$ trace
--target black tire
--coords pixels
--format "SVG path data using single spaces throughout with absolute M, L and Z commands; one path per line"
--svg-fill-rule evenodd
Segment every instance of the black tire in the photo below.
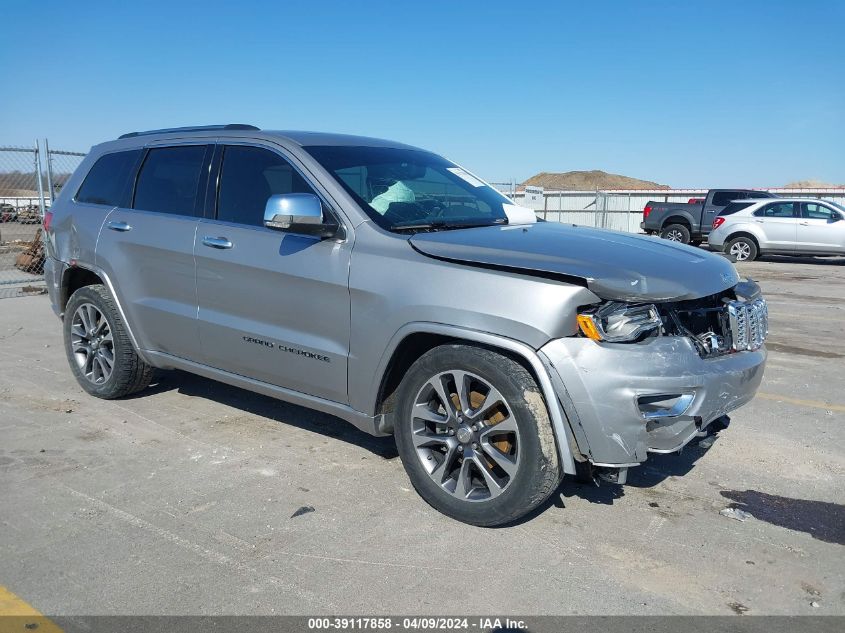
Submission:
M 744 236 L 740 236 L 730 240 L 724 247 L 724 252 L 735 257 L 737 262 L 747 262 L 754 261 L 757 257 L 759 253 L 757 245 L 753 239 Z
M 689 229 L 685 225 L 679 224 L 671 224 L 666 226 L 661 230 L 660 235 L 661 238 L 689 245 L 691 237 Z
M 434 348 L 419 358 L 407 372 L 398 390 L 395 413 L 395 439 L 400 457 L 412 484 L 425 501 L 440 512 L 465 523 L 487 527 L 509 523 L 523 516 L 545 501 L 556 489 L 563 477 L 548 410 L 535 381 L 526 369 L 512 359 L 490 350 L 466 345 L 453 344 Z M 419 396 L 438 374 L 452 371 L 467 372 L 498 391 L 507 414 L 504 419 L 516 427 L 518 433 L 512 437 L 517 453 L 513 474 L 506 476 L 507 482 L 494 497 L 470 500 L 470 494 L 462 497 L 448 491 L 434 480 L 424 465 L 424 461 L 414 444 L 414 426 L 421 419 L 412 415 Z M 477 483 L 472 489 L 474 494 L 486 485 L 480 471 L 476 470 L 470 480 Z M 471 452 L 494 469 L 492 460 L 481 450 Z M 466 453 L 457 452 L 454 462 L 461 471 Z M 481 430 L 494 426 L 496 422 L 488 425 L 486 419 L 478 418 Z M 473 404 L 479 413 L 485 405 Z M 470 464 L 467 473 L 478 467 Z M 472 397 L 477 394 L 467 387 Z M 456 491 L 460 480 L 456 475 Z M 456 438 L 462 437 L 459 429 Z M 449 399 L 458 398 L 453 393 Z
M 65 349 L 70 367 L 80 386 L 91 395 L 105 399 L 113 399 L 123 397 L 146 388 L 151 382 L 153 375 L 153 368 L 142 360 L 135 351 L 116 305 L 108 290 L 103 285 L 98 284 L 83 287 L 74 292 L 66 305 L 63 327 Z M 108 376 L 104 376 L 103 363 L 98 361 L 101 368 L 98 381 L 93 377 L 87 377 L 85 371 L 88 366 L 88 356 L 96 354 L 90 344 L 78 345 L 79 354 L 74 351 L 74 337 L 79 340 L 79 322 L 74 325 L 78 311 L 85 306 L 93 306 L 105 320 L 107 329 L 110 335 L 112 367 Z M 95 339 L 98 348 L 107 349 L 105 342 L 101 343 Z M 90 373 L 97 375 L 93 365 Z M 80 366 L 82 355 L 86 360 Z

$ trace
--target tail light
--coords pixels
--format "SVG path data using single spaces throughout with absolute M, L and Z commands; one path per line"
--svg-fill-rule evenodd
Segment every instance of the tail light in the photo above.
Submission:
M 52 221 L 53 213 L 50 211 L 46 211 L 44 215 L 43 222 L 43 228 L 45 232 L 49 232 L 50 226 Z
M 652 206 L 646 205 L 643 210 L 643 220 L 647 219 L 652 210 Z
M 720 216 L 714 219 L 712 226 L 713 229 L 717 229 L 719 227 L 725 222 L 725 218 Z

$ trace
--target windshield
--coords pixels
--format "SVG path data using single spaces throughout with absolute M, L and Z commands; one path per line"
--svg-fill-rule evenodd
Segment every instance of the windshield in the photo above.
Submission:
M 491 187 L 456 165 L 437 155 L 419 150 L 393 148 L 346 146 L 312 146 L 305 148 L 356 200 L 366 214 L 376 223 L 387 230 L 418 230 L 506 224 L 507 218 L 503 205 L 511 204 L 510 200 Z

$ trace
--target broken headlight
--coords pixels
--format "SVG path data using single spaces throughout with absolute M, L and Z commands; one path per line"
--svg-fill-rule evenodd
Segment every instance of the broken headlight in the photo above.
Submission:
M 637 341 L 659 329 L 663 324 L 655 304 L 635 305 L 616 302 L 610 302 L 604 304 L 597 309 L 584 311 L 578 314 L 577 321 L 581 332 L 589 338 L 596 341 L 615 342 L 632 342 Z

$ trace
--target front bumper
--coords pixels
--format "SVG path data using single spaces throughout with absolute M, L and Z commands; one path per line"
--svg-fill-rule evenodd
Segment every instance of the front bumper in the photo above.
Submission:
M 685 337 L 663 336 L 638 344 L 616 344 L 598 343 L 586 338 L 559 338 L 544 346 L 539 352 L 549 368 L 556 392 L 570 423 L 579 451 L 596 465 L 623 467 L 642 463 L 650 452 L 671 452 L 680 449 L 710 423 L 751 400 L 756 392 L 762 379 L 766 356 L 765 348 L 704 359 L 697 352 L 691 340 Z M 660 396 L 666 397 L 664 410 L 649 403 L 660 400 Z M 671 405 L 681 402 L 674 410 Z

